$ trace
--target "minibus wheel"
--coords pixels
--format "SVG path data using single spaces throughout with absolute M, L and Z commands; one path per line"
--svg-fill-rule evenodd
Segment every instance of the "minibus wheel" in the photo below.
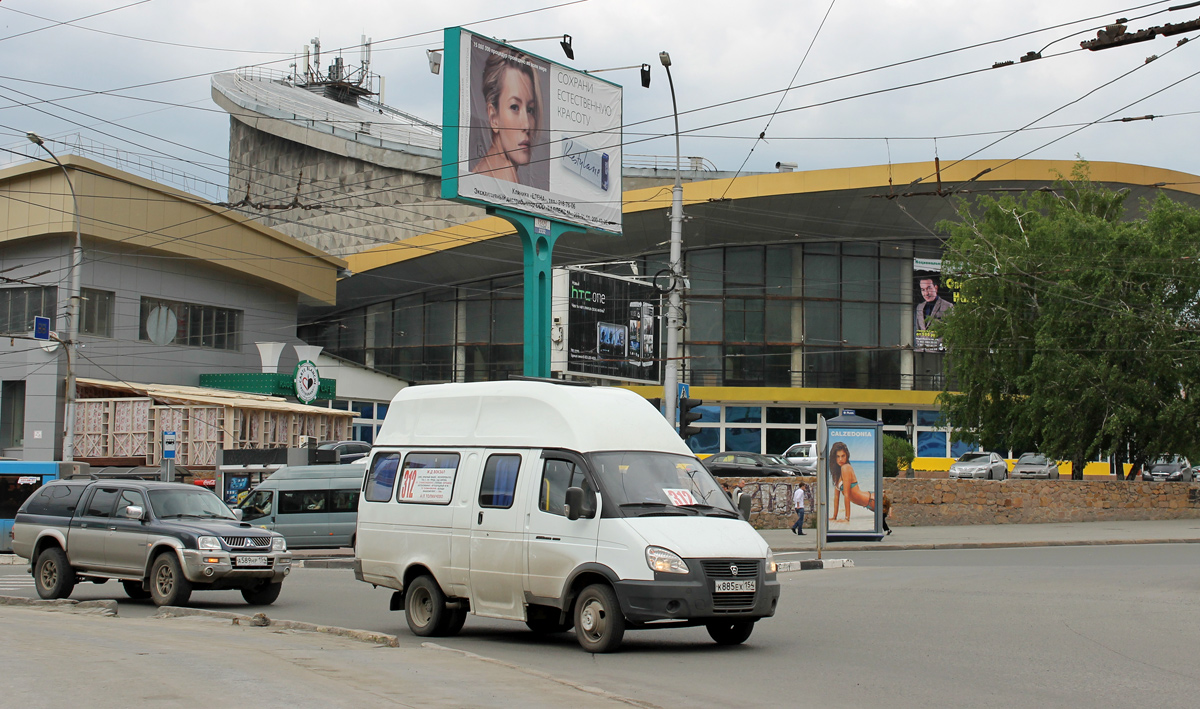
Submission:
M 446 597 L 434 579 L 428 575 L 422 575 L 411 582 L 406 590 L 405 601 L 406 620 L 411 631 L 417 636 L 426 637 L 440 635 L 447 629 L 450 611 L 446 606 Z
M 625 631 L 626 621 L 621 611 L 615 592 L 607 584 L 593 584 L 583 589 L 576 601 L 574 611 L 574 620 L 578 641 L 584 650 L 594 653 L 605 653 L 615 651 L 621 643 Z
M 754 619 L 747 621 L 729 621 L 708 623 L 706 627 L 712 639 L 720 645 L 736 645 L 744 642 L 751 636 L 755 623 Z

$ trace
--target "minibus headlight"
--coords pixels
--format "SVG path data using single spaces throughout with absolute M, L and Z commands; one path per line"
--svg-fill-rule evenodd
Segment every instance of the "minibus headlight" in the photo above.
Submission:
M 665 573 L 687 574 L 690 570 L 684 561 L 676 554 L 664 548 L 649 545 L 646 550 L 646 557 L 648 565 L 653 571 Z
M 778 566 L 772 551 L 769 548 L 766 555 L 765 564 L 766 572 L 772 574 L 777 573 Z
M 286 542 L 284 536 L 272 537 L 272 543 L 271 547 L 273 552 L 280 552 L 287 551 Z
M 198 549 L 203 550 L 221 550 L 220 540 L 214 536 L 200 536 L 197 540 Z

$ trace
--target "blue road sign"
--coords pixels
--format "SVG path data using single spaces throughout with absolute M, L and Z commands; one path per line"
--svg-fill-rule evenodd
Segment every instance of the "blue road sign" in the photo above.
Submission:
M 39 340 L 50 340 L 50 319 L 47 317 L 35 316 L 34 323 L 33 338 Z
M 172 460 L 176 458 L 176 431 L 163 431 L 163 441 L 162 458 L 165 460 Z

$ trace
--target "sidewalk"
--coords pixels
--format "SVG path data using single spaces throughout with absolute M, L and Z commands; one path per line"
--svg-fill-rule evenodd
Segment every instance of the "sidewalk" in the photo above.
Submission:
M 0 693 L 7 706 L 46 709 L 74 704 L 99 709 L 125 709 L 138 706 L 207 707 L 233 700 L 265 709 L 330 708 L 380 706 L 429 707 L 614 707 L 647 705 L 573 681 L 407 637 L 396 648 L 327 634 L 256 626 L 209 617 L 123 619 L 96 608 L 27 608 L 0 605 L 0 667 Z
M 1119 521 L 1047 524 L 1013 524 L 953 526 L 893 527 L 893 534 L 878 542 L 831 542 L 826 548 L 828 552 L 931 549 L 963 549 L 1053 546 L 1170 543 L 1200 543 L 1200 519 L 1153 521 Z M 787 529 L 758 531 L 775 552 L 815 552 L 815 529 L 807 529 L 805 537 L 797 536 Z

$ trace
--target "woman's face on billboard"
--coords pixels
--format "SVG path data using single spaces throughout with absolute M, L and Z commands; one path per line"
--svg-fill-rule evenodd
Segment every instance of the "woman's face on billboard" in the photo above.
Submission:
M 510 67 L 506 69 L 501 83 L 499 99 L 496 106 L 488 105 L 489 117 L 493 133 L 493 144 L 498 143 L 501 151 L 513 165 L 526 165 L 530 162 L 532 135 L 536 128 L 538 108 L 531 78 L 527 73 Z
M 844 449 L 839 449 L 835 455 L 835 460 L 837 465 L 841 466 L 845 465 L 848 461 L 848 451 Z

